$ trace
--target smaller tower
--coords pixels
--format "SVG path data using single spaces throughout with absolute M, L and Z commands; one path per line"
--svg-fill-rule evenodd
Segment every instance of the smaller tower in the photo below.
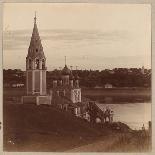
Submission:
M 71 72 L 69 68 L 67 67 L 66 62 L 66 55 L 65 57 L 65 66 L 62 71 L 62 80 L 63 86 L 69 86 L 69 76 Z

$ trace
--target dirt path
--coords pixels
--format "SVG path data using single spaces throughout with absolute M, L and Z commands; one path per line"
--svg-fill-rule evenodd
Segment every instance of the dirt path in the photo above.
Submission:
M 104 152 L 117 141 L 119 136 L 117 135 L 118 136 L 111 135 L 113 136 L 109 136 L 107 137 L 103 140 L 90 144 L 79 147 L 66 151 L 67 152 Z

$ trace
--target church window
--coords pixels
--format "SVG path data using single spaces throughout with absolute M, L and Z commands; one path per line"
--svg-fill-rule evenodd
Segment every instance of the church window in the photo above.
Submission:
M 28 62 L 29 64 L 29 69 L 33 68 L 32 67 L 32 62 L 30 58 Z
M 42 69 L 45 69 L 45 60 L 43 58 L 42 63 Z
M 36 69 L 39 69 L 39 59 L 36 59 L 35 66 Z

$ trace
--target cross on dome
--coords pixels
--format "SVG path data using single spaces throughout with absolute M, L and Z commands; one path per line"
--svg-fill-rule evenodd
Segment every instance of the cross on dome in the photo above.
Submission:
M 36 25 L 36 18 L 37 20 L 36 15 L 36 10 L 35 13 L 34 22 Z

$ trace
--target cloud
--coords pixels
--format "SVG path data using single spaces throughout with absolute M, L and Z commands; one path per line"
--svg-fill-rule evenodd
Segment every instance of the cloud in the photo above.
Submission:
M 67 45 L 70 44 L 80 44 L 84 45 L 93 44 L 104 44 L 121 41 L 122 40 L 127 40 L 129 39 L 128 35 L 130 35 L 126 32 L 120 31 L 106 32 L 91 30 L 78 30 L 60 29 L 56 29 L 52 30 L 40 30 L 40 34 L 41 38 L 44 42 L 49 41 L 53 42 L 53 47 L 55 42 L 62 42 Z M 3 46 L 4 50 L 18 50 L 28 48 L 32 31 L 33 30 L 17 30 L 15 31 L 4 31 L 3 34 Z
M 4 52 L 6 50 L 19 50 L 27 47 L 28 49 L 28 46 L 30 39 L 29 31 L 23 30 L 21 31 L 4 31 L 3 34 L 3 48 Z
M 80 30 L 58 29 L 53 29 L 49 30 L 39 30 L 40 35 L 42 42 L 45 54 L 47 58 L 47 65 L 48 69 L 53 69 L 54 65 L 57 68 L 64 65 L 64 57 L 66 54 L 68 64 L 73 66 L 77 65 L 83 69 L 88 68 L 97 69 L 119 67 L 119 66 L 123 67 L 129 67 L 140 66 L 143 62 L 146 66 L 150 66 L 150 62 L 149 50 L 147 56 L 146 54 L 145 45 L 141 44 L 141 42 L 136 40 L 133 34 L 131 34 L 127 31 L 113 31 L 105 32 L 97 30 Z M 3 31 L 3 42 L 4 66 L 15 66 L 15 68 L 18 68 L 17 60 L 21 59 L 20 63 L 22 68 L 25 68 L 25 59 L 30 42 L 31 37 L 32 33 L 32 30 L 18 30 L 14 31 Z M 15 59 L 9 59 L 13 57 Z
M 70 63 L 75 64 L 76 64 L 82 68 L 83 69 L 87 68 L 100 69 L 107 68 L 120 67 L 124 68 L 125 67 L 142 67 L 140 66 L 145 65 L 146 67 L 150 67 L 151 65 L 151 55 L 150 57 L 150 61 L 146 61 L 146 59 L 145 57 L 140 55 L 130 56 L 116 56 L 116 55 L 111 57 L 99 56 L 93 56 L 93 57 L 88 55 L 84 55 L 82 56 L 72 56 L 70 62 Z M 72 61 L 73 60 L 75 61 Z

